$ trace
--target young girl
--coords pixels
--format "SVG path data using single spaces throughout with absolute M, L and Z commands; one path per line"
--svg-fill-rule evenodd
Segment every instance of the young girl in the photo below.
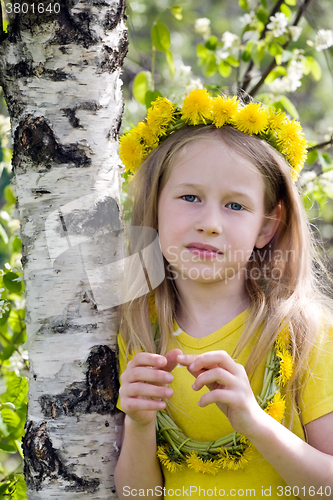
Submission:
M 187 94 L 180 110 L 165 98 L 158 98 L 148 110 L 147 118 L 120 140 L 120 153 L 127 170 L 135 174 L 129 184 L 132 201 L 131 225 L 157 229 L 164 263 L 165 278 L 153 292 L 123 304 L 120 309 L 121 329 L 118 337 L 121 380 L 119 407 L 125 414 L 120 455 L 115 472 L 115 483 L 119 498 L 138 496 L 156 498 L 222 496 L 272 498 L 324 498 L 333 496 L 333 312 L 318 269 L 325 269 L 315 250 L 315 244 L 295 183 L 306 157 L 306 143 L 298 122 L 288 120 L 285 114 L 257 103 L 241 104 L 237 98 L 211 97 L 205 89 Z

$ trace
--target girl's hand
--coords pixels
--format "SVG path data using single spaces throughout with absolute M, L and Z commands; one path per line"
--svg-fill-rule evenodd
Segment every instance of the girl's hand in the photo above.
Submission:
M 125 370 L 121 376 L 121 385 L 119 393 L 120 394 L 122 410 L 136 423 L 143 426 L 148 425 L 156 420 L 156 411 L 165 409 L 167 403 L 161 400 L 172 398 L 173 393 L 172 389 L 166 386 L 174 380 L 171 371 L 178 365 L 177 355 L 181 354 L 181 350 L 176 349 L 171 351 L 164 356 L 144 352 L 136 354 L 128 364 Z
M 213 351 L 198 355 L 180 355 L 177 359 L 183 365 L 187 366 L 188 370 L 196 379 L 192 387 L 196 391 L 201 389 L 203 386 L 207 386 L 210 391 L 202 396 L 198 404 L 202 408 L 214 402 L 227 417 L 235 430 L 241 434 L 246 435 L 251 433 L 251 429 L 257 424 L 260 415 L 262 411 L 255 398 L 253 393 L 245 370 L 243 366 L 235 361 L 224 351 Z

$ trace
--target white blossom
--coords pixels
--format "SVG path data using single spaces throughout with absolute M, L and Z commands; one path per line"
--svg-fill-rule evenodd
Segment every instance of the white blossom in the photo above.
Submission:
M 189 83 L 188 84 L 185 89 L 187 93 L 193 90 L 201 89 L 203 88 L 203 84 L 199 77 L 195 79 L 191 79 Z
M 271 22 L 267 25 L 267 29 L 271 31 L 272 31 L 273 36 L 276 37 L 283 35 L 286 31 L 286 29 L 288 25 L 288 19 L 283 12 L 279 12 L 274 15 L 270 17 Z
M 292 41 L 297 41 L 299 38 L 302 32 L 302 27 L 296 26 L 290 26 L 289 29 L 290 34 L 292 39 Z
M 315 46 L 317 51 L 321 51 L 330 47 L 333 46 L 333 31 L 331 30 L 320 29 L 317 34 L 316 37 L 315 42 Z
M 229 56 L 229 52 L 225 50 L 221 49 L 220 48 L 217 52 L 216 50 L 216 58 L 219 60 L 224 60 Z
M 197 33 L 201 35 L 206 39 L 210 37 L 210 20 L 207 18 L 197 18 L 195 22 L 194 28 Z
M 295 92 L 302 84 L 301 80 L 304 74 L 304 69 L 302 61 L 303 56 L 297 51 L 295 51 L 294 55 L 289 64 L 287 70 L 287 75 L 281 78 L 275 79 L 270 85 L 270 89 L 273 93 L 277 94 L 289 92 Z
M 249 12 L 251 13 L 247 13 L 242 16 L 241 15 L 240 21 L 241 25 L 243 28 L 248 25 L 251 26 L 255 19 L 255 12 L 253 11 Z
M 224 32 L 221 38 L 221 39 L 224 44 L 224 49 L 227 50 L 227 49 L 232 47 L 237 41 L 237 43 L 239 42 L 239 38 L 237 35 L 232 33 L 228 31 Z

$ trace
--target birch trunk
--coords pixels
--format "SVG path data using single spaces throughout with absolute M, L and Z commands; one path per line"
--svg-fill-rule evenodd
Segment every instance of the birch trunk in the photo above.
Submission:
M 16 13 L 12 15 L 8 36 L 4 35 L 0 48 L 0 77 L 8 107 L 12 125 L 14 186 L 17 195 L 22 244 L 22 258 L 27 313 L 26 318 L 30 364 L 30 386 L 28 416 L 24 441 L 25 471 L 29 500 L 63 499 L 116 499 L 112 472 L 118 455 L 115 439 L 117 423 L 116 401 L 118 388 L 116 354 L 118 274 L 103 280 L 103 269 L 110 263 L 121 259 L 124 249 L 119 211 L 120 176 L 116 144 L 123 108 L 120 74 L 128 43 L 124 19 L 125 0 L 94 0 L 35 2 L 26 0 L 16 4 Z

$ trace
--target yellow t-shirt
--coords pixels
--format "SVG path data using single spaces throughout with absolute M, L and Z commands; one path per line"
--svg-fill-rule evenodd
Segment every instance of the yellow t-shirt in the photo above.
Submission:
M 177 497 L 199 500 L 203 497 L 251 497 L 262 498 L 269 497 L 273 499 L 298 497 L 297 488 L 293 492 L 269 463 L 253 447 L 251 457 L 245 468 L 236 470 L 221 470 L 216 476 L 200 473 L 186 467 L 179 472 L 169 472 L 166 467 L 162 466 L 165 482 L 165 500 Z M 185 367 L 176 367 L 173 371 L 174 379 L 170 386 L 174 392 L 169 405 L 169 410 L 174 421 L 185 433 L 188 437 L 201 441 L 213 441 L 234 431 L 229 421 L 214 403 L 202 409 L 197 404 L 201 396 L 209 390 L 205 387 L 198 392 L 191 389 L 194 379 Z M 330 341 L 325 346 L 319 363 L 315 366 L 315 370 L 305 387 L 301 409 L 303 418 L 305 424 L 321 416 L 333 411 L 333 345 Z M 244 329 L 250 310 L 246 310 L 223 327 L 205 337 L 199 339 L 182 332 L 170 339 L 170 349 L 179 348 L 186 354 L 200 354 L 208 351 L 221 350 L 232 353 Z M 255 396 L 261 392 L 265 360 L 256 371 L 256 375 L 250 383 Z M 120 370 L 121 374 L 125 368 L 126 345 L 121 332 L 118 336 Z M 305 440 L 304 433 L 298 415 L 294 414 L 293 433 Z M 245 348 L 236 361 L 244 365 L 249 353 L 249 348 Z M 290 417 L 290 409 L 287 405 L 286 414 L 286 424 Z M 119 400 L 117 407 L 121 409 Z

